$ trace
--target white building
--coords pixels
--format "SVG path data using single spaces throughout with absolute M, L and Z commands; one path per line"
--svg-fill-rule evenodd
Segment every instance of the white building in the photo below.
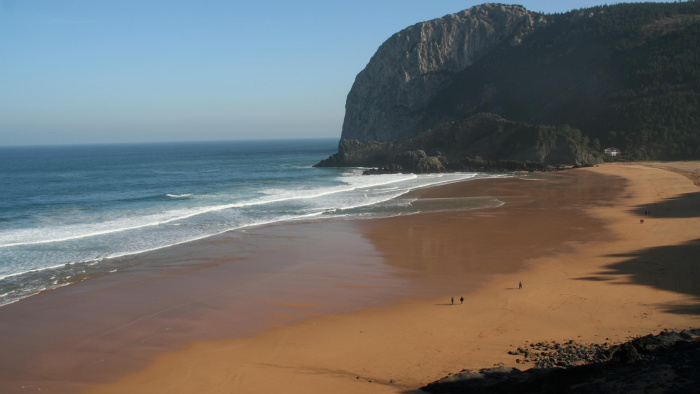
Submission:
M 621 151 L 617 148 L 613 147 L 609 147 L 604 150 L 604 155 L 612 157 L 617 156 L 621 154 Z

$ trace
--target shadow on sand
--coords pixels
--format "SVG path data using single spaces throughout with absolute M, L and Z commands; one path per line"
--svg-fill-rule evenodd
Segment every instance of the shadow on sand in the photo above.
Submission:
M 700 192 L 682 194 L 673 198 L 669 198 L 657 203 L 640 205 L 634 208 L 634 212 L 641 216 L 645 216 L 645 212 L 651 211 L 650 218 L 658 217 L 659 218 L 685 218 L 700 217 Z
M 626 259 L 606 266 L 607 270 L 600 272 L 593 276 L 578 278 L 578 280 L 601 281 L 613 281 L 622 276 L 629 278 L 634 283 L 653 287 L 659 289 L 690 295 L 696 299 L 690 304 L 667 304 L 663 306 L 664 310 L 671 313 L 700 315 L 700 254 L 700 238 L 680 245 L 664 246 L 645 249 L 633 253 L 608 255 L 608 257 L 621 257 Z

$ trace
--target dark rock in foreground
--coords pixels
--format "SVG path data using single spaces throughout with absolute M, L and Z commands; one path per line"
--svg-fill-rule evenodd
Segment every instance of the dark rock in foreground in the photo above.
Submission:
M 515 368 L 501 367 L 483 369 L 477 372 L 465 370 L 427 385 L 421 389 L 431 393 L 626 393 L 635 392 L 694 393 L 700 392 L 700 371 L 697 367 L 700 363 L 700 330 L 680 332 L 665 331 L 655 336 L 648 335 L 614 347 L 604 344 L 583 345 L 570 341 L 564 344 L 550 343 L 537 343 L 508 353 L 533 360 L 539 365 L 547 365 L 523 371 Z

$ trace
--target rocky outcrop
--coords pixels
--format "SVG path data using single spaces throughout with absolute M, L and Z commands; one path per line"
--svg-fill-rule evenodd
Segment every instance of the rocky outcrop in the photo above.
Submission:
M 552 166 L 585 166 L 600 163 L 600 158 L 590 154 L 580 139 L 580 132 L 563 127 L 535 126 L 508 121 L 494 114 L 480 114 L 469 118 L 445 124 L 433 130 L 429 130 L 413 137 L 388 142 L 340 140 L 338 153 L 318 163 L 316 167 L 379 167 L 370 173 L 411 172 L 416 173 L 453 171 L 545 170 Z
M 565 393 L 569 392 L 584 393 L 646 393 L 650 392 L 677 393 L 697 392 L 700 381 L 700 372 L 696 367 L 700 361 L 700 330 L 680 332 L 664 331 L 655 336 L 650 335 L 619 345 L 581 345 L 571 342 L 564 344 L 539 345 L 547 347 L 546 351 L 538 354 L 539 360 L 549 360 L 544 368 L 532 368 L 526 371 L 502 366 L 474 371 L 464 370 L 427 385 L 421 390 L 432 393 Z M 515 354 L 536 353 L 533 349 L 519 349 Z
M 454 75 L 462 71 L 502 43 L 519 44 L 523 36 L 546 21 L 543 15 L 527 11 L 523 6 L 493 4 L 484 4 L 461 12 L 411 26 L 395 34 L 381 45 L 364 70 L 358 74 L 346 101 L 346 112 L 341 136 L 341 140 L 376 141 L 386 142 L 422 131 L 416 129 L 423 116 L 424 109 L 440 90 L 450 83 Z

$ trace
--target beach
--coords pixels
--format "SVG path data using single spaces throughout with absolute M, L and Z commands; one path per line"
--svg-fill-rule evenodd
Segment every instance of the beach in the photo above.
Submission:
M 538 341 L 621 342 L 633 336 L 698 326 L 700 286 L 696 267 L 700 222 L 699 163 L 694 163 L 610 164 L 558 173 L 461 182 L 409 192 L 418 204 L 452 207 L 442 211 L 378 219 L 282 224 L 226 234 L 132 257 L 139 262 L 130 269 L 40 294 L 0 308 L 0 383 L 9 392 L 46 391 L 50 392 L 135 393 L 365 392 L 390 393 L 409 392 L 450 373 L 502 364 L 522 368 L 507 351 Z M 503 206 L 485 209 L 461 209 L 469 200 L 486 196 L 503 201 Z

